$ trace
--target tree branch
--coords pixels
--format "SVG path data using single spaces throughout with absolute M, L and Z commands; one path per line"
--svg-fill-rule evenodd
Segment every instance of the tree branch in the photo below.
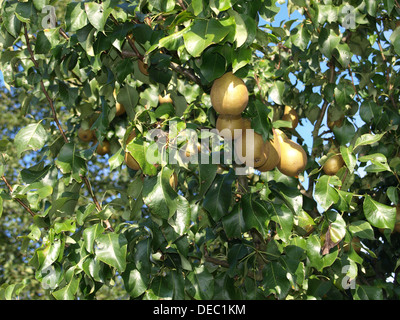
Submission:
M 35 213 L 31 210 L 29 206 L 25 204 L 22 200 L 17 198 L 13 198 L 13 200 L 17 201 L 33 218 L 35 215 Z M 12 186 L 9 183 L 5 176 L 4 175 L 1 177 L 3 181 L 4 181 L 10 192 L 11 195 L 13 191 L 13 190 Z
M 311 153 L 312 158 L 315 158 L 317 149 L 317 147 L 315 143 L 319 136 L 319 132 L 321 125 L 326 113 L 329 103 L 326 99 L 322 107 L 320 115 L 314 127 L 314 129 L 312 133 L 313 139 L 312 155 Z M 333 58 L 328 64 L 330 71 L 329 83 L 334 83 L 335 81 L 335 64 Z M 314 176 L 313 176 L 309 178 L 309 186 L 307 192 L 309 195 L 313 195 L 314 185 L 314 180 L 315 180 Z
M 63 137 L 65 143 L 69 143 L 69 140 L 66 135 L 62 128 L 57 116 L 53 101 L 44 85 L 43 80 L 41 80 L 40 83 L 41 89 L 45 96 L 52 111 L 53 119 L 57 125 L 58 129 Z M 24 36 L 26 41 L 28 52 L 29 52 L 31 61 L 32 61 L 37 69 L 39 68 L 39 65 L 36 59 L 35 59 L 33 51 L 31 47 L 28 33 L 26 23 L 23 23 L 24 29 Z M 91 187 L 87 177 L 82 177 L 85 184 L 95 204 L 98 211 L 100 212 L 102 209 Z M 113 229 L 110 224 L 108 220 L 105 220 L 105 222 L 107 229 L 113 231 Z M 63 36 L 69 38 L 64 32 Z
M 91 197 L 95 205 L 98 212 L 102 211 L 102 208 L 96 196 L 93 191 L 89 181 L 87 177 L 85 176 L 81 176 L 82 179 L 85 185 L 88 190 Z M 107 229 L 108 230 L 112 232 L 114 231 L 111 225 L 108 220 L 103 221 L 105 222 Z

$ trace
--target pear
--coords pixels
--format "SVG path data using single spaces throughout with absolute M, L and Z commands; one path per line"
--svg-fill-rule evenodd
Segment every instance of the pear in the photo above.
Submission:
M 178 177 L 175 171 L 171 176 L 169 180 L 169 183 L 172 188 L 176 191 L 178 184 Z
M 222 114 L 239 115 L 243 112 L 246 107 L 248 103 L 249 97 L 248 90 L 243 80 L 237 77 L 231 72 L 228 72 L 221 77 L 215 80 L 212 86 L 210 94 L 211 102 L 216 112 Z
M 126 111 L 124 105 L 118 102 L 116 104 L 116 116 L 120 116 L 124 114 L 125 112 L 126 114 Z
M 282 120 L 291 122 L 291 126 L 288 128 L 294 129 L 297 127 L 299 120 L 298 114 L 297 113 L 295 109 L 291 107 L 286 105 L 284 109 L 284 113 L 282 117 Z
M 167 103 L 171 103 L 172 104 L 173 102 L 172 97 L 171 99 L 170 94 L 168 94 L 164 96 L 159 95 L 159 104 Z
M 125 151 L 125 155 L 124 159 L 127 166 L 133 170 L 138 170 L 140 169 L 140 165 L 139 164 L 130 153 L 126 150 Z M 134 130 L 130 133 L 130 134 L 127 139 L 126 144 L 129 144 L 136 136 L 136 134 Z
M 303 148 L 298 144 L 287 137 L 283 131 L 276 129 L 281 150 L 281 155 L 280 160 L 277 166 L 278 170 L 282 173 L 288 176 L 295 177 L 300 173 L 304 171 L 307 163 L 307 155 Z
M 267 141 L 266 144 L 269 144 L 269 151 L 267 160 L 263 165 L 258 168 L 257 169 L 262 172 L 270 171 L 271 170 L 275 168 L 279 164 L 281 155 L 281 148 L 279 142 L 278 134 L 276 132 L 274 128 L 273 131 L 273 139 L 270 140 L 272 141 Z
M 93 140 L 94 136 L 94 132 L 92 130 L 88 129 L 83 129 L 81 126 L 78 131 L 78 136 L 81 140 L 85 142 L 89 142 Z
M 104 140 L 100 143 L 99 143 L 96 149 L 96 153 L 103 156 L 104 155 L 110 153 L 110 142 L 108 140 Z
M 257 168 L 263 165 L 267 160 L 269 152 L 269 144 L 264 143 L 264 141 L 261 135 L 255 132 L 254 133 L 254 143 L 250 145 L 247 144 L 247 135 L 252 133 L 244 131 L 240 137 L 236 140 L 235 145 L 236 154 L 239 160 L 243 163 L 248 165 L 253 162 L 254 168 Z M 240 148 L 241 145 L 241 152 L 239 152 L 237 148 Z M 251 156 L 254 156 L 251 160 Z
M 229 139 L 230 140 L 239 138 L 242 134 L 243 129 L 245 129 L 245 125 L 246 125 L 243 119 L 240 115 L 235 116 L 233 115 L 220 115 L 217 120 L 216 125 L 217 131 L 218 129 L 218 134 L 225 139 Z M 241 129 L 240 134 L 235 136 L 235 129 Z
M 336 175 L 337 172 L 343 167 L 345 163 L 341 155 L 340 154 L 336 154 L 328 159 L 324 164 L 323 166 L 323 170 L 326 174 L 331 176 Z M 331 153 L 337 153 L 337 150 L 333 145 L 328 152 L 328 154 Z

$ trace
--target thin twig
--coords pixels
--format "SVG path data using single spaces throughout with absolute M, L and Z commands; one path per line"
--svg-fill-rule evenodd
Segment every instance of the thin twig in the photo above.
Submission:
M 316 155 L 316 152 L 317 148 L 315 144 L 315 143 L 318 138 L 321 125 L 326 113 L 329 103 L 326 99 L 322 107 L 320 115 L 314 127 L 314 129 L 312 133 L 314 144 L 312 150 L 312 155 L 313 159 Z M 333 58 L 328 64 L 330 71 L 329 83 L 334 83 L 335 81 L 335 64 Z M 307 193 L 311 195 L 313 194 L 314 186 L 314 182 L 315 178 L 314 177 L 310 177 L 309 182 L 309 186 L 307 192 Z
M 47 90 L 44 85 L 43 80 L 41 80 L 40 83 L 42 92 L 43 92 L 49 104 L 52 111 L 53 116 L 53 120 L 54 120 L 58 128 L 64 139 L 65 143 L 69 143 L 69 140 L 64 132 L 58 119 L 56 111 L 54 107 L 54 103 Z M 39 65 L 34 56 L 33 51 L 31 47 L 29 38 L 26 25 L 27 24 L 23 23 L 24 29 L 24 34 L 27 46 L 28 52 L 29 52 L 31 61 L 33 62 L 36 68 L 39 68 Z M 102 210 L 101 206 L 98 201 L 91 187 L 87 177 L 83 177 L 83 180 L 95 204 L 98 211 Z M 113 230 L 108 220 L 104 220 L 108 230 Z
M 95 205 L 98 212 L 102 211 L 102 208 L 96 196 L 93 191 L 89 181 L 86 176 L 83 176 L 81 177 L 84 183 L 87 188 L 92 199 Z M 105 220 L 106 228 L 112 232 L 114 231 L 111 225 L 108 220 Z
M 183 10 L 184 10 L 188 9 L 187 8 L 183 1 L 181 0 L 177 0 L 177 1 L 179 5 L 179 7 L 180 5 Z
M 64 130 L 62 128 L 57 116 L 56 111 L 54 107 L 53 101 L 49 95 L 44 85 L 43 80 L 41 80 L 40 83 L 41 89 L 45 96 L 49 104 L 52 111 L 54 121 L 64 139 L 65 143 L 68 143 L 69 141 L 65 134 Z M 28 51 L 30 55 L 30 58 L 34 65 L 38 70 L 39 66 L 39 65 L 36 59 L 35 59 L 33 51 L 31 47 L 29 38 L 27 30 L 26 23 L 23 23 L 24 29 L 24 34 L 27 46 Z
M 17 198 L 13 198 L 13 200 L 17 201 L 33 218 L 35 215 L 35 213 L 31 210 L 29 206 L 25 204 L 22 200 Z M 3 182 L 4 181 L 10 192 L 11 193 L 13 192 L 13 188 L 12 187 L 9 183 L 4 175 L 2 177 Z

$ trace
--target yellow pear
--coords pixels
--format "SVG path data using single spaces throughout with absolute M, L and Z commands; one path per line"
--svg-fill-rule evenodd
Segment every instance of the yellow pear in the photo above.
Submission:
M 265 143 L 270 145 L 269 146 L 269 151 L 267 160 L 263 165 L 258 168 L 257 169 L 262 172 L 270 171 L 271 170 L 275 168 L 279 164 L 281 155 L 281 148 L 279 142 L 278 134 L 276 132 L 274 128 L 273 131 L 273 139 L 270 140 Z
M 83 129 L 81 126 L 78 131 L 78 136 L 81 140 L 85 142 L 89 142 L 92 141 L 95 136 L 93 131 L 89 129 Z
M 159 95 L 159 104 L 167 103 L 171 103 L 172 104 L 173 102 L 172 97 L 171 99 L 170 94 L 168 94 L 164 96 Z
M 178 177 L 176 172 L 174 172 L 171 176 L 169 180 L 169 183 L 172 188 L 176 191 L 178 184 Z
M 251 132 L 247 133 L 245 130 L 240 137 L 236 141 L 235 146 L 236 154 L 239 160 L 243 163 L 248 165 L 253 162 L 254 169 L 263 165 L 267 160 L 269 152 L 269 144 L 264 143 L 264 141 L 261 135 L 255 132 L 254 133 L 254 143 L 250 144 L 247 144 L 247 134 L 251 134 Z M 236 148 L 241 148 L 241 152 Z
M 323 166 L 323 170 L 325 174 L 333 176 L 334 175 L 342 168 L 345 163 L 341 155 L 340 154 L 336 154 L 328 159 L 324 164 Z M 337 149 L 333 146 L 332 146 L 328 153 L 337 153 Z
M 110 153 L 110 142 L 108 140 L 104 140 L 100 143 L 99 143 L 96 149 L 96 153 L 100 155 L 104 155 Z
M 140 165 L 139 164 L 130 153 L 126 150 L 125 151 L 125 155 L 124 159 L 127 166 L 133 170 L 138 170 L 140 169 Z M 136 136 L 136 134 L 134 130 L 130 133 L 130 134 L 127 139 L 126 144 L 129 144 Z
M 291 126 L 288 128 L 294 129 L 297 127 L 299 120 L 298 114 L 297 113 L 295 109 L 289 106 L 285 106 L 284 111 L 284 113 L 282 117 L 282 120 L 291 122 Z
M 235 115 L 223 115 L 221 114 L 218 118 L 216 124 L 216 129 L 218 130 L 218 134 L 224 138 L 225 139 L 237 139 L 240 135 L 241 137 L 242 132 L 245 127 L 245 123 L 242 117 L 239 115 L 233 116 Z M 235 129 L 241 129 L 240 134 L 235 136 Z
M 280 160 L 277 166 L 279 171 L 284 174 L 288 176 L 295 177 L 300 173 L 304 171 L 307 163 L 307 155 L 303 148 L 299 144 L 289 139 L 280 129 L 276 129 L 281 150 L 281 155 Z
M 210 95 L 211 99 L 212 106 L 214 107 L 215 111 L 221 114 L 239 115 L 243 112 L 247 105 L 249 99 L 248 90 L 243 80 L 235 76 L 232 72 L 228 72 L 221 77 L 215 80 L 212 86 Z

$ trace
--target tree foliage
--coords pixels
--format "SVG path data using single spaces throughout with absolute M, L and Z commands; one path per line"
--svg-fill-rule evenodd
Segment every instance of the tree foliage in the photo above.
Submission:
M 6 299 L 18 297 L 36 299 L 395 299 L 400 295 L 398 272 L 400 245 L 396 213 L 399 202 L 399 100 L 400 8 L 397 1 L 341 0 L 289 0 L 283 5 L 299 18 L 272 25 L 282 6 L 270 0 L 116 0 L 75 2 L 39 0 L 20 1 L 4 0 L 0 2 L 0 68 L 4 77 L 1 108 L 0 218 L 0 297 Z M 242 116 L 251 120 L 251 127 L 266 140 L 272 138 L 272 128 L 279 128 L 303 146 L 308 156 L 306 171 L 297 177 L 288 177 L 277 169 L 237 176 L 234 165 L 184 162 L 151 164 L 145 156 L 152 150 L 156 159 L 161 160 L 174 141 L 180 149 L 190 139 L 178 133 L 189 128 L 201 137 L 200 130 L 215 128 L 217 115 L 211 105 L 210 92 L 213 81 L 230 71 L 244 80 L 249 92 L 249 103 Z M 300 119 L 299 128 L 292 130 L 281 119 L 285 105 L 294 107 Z M 334 176 L 326 175 L 322 169 L 325 162 L 334 155 L 341 155 L 345 164 Z M 79 128 L 95 131 L 95 141 L 85 143 L 78 136 Z M 124 162 L 125 151 L 133 155 L 142 169 L 129 169 Z M 101 156 L 96 147 L 105 141 L 111 143 L 108 154 Z M 154 128 L 166 133 L 157 139 L 147 139 Z M 159 95 L 172 97 L 172 102 L 159 103 Z M 175 172 L 178 180 L 176 189 L 169 181 Z M 117 103 L 124 105 L 125 113 L 117 114 Z M 157 143 L 163 139 L 167 142 L 160 151 Z M 212 152 L 223 158 L 223 149 Z M 134 130 L 136 136 L 127 143 L 127 139 Z

